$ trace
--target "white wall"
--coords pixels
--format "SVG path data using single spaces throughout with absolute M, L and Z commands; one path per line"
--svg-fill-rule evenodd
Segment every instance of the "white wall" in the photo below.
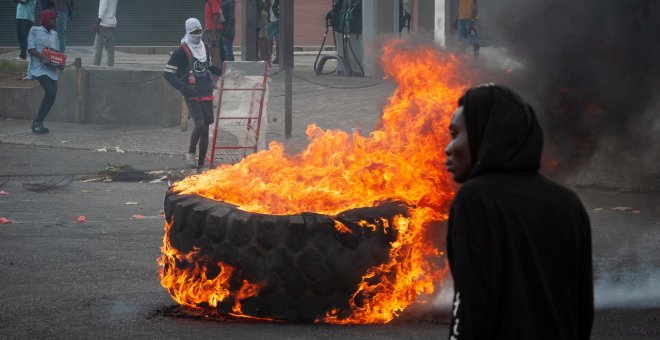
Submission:
M 435 10 L 434 41 L 440 45 L 444 47 L 446 43 L 446 35 L 447 22 L 449 14 L 450 13 L 446 13 L 446 2 L 450 0 L 435 0 Z

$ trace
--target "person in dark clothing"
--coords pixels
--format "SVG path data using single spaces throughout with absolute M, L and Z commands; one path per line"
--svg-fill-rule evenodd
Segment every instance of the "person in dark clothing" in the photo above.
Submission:
M 192 131 L 188 153 L 186 156 L 187 166 L 194 167 L 199 171 L 203 168 L 208 146 L 209 125 L 213 123 L 213 85 L 211 73 L 217 75 L 222 71 L 212 63 L 209 48 L 202 40 L 202 26 L 198 19 L 190 18 L 185 23 L 187 33 L 181 41 L 181 45 L 173 52 L 165 68 L 164 77 L 171 85 L 182 93 L 187 104 L 191 118 L 194 120 L 195 127 Z M 197 144 L 199 144 L 199 156 L 195 158 Z
M 233 44 L 235 36 L 235 0 L 223 0 L 221 3 L 222 12 L 226 21 L 223 24 L 223 30 L 222 32 L 224 49 L 224 61 L 234 61 L 233 48 Z
M 55 0 L 55 9 L 57 13 L 56 24 L 56 29 L 58 33 L 59 42 L 58 51 L 65 52 L 67 33 L 67 24 L 70 19 L 71 21 L 73 10 L 73 0 Z
M 48 9 L 54 9 L 55 5 L 53 0 L 40 0 L 40 10 L 42 11 Z
M 485 85 L 470 89 L 461 97 L 450 126 L 451 141 L 445 149 L 447 170 L 453 174 L 454 181 L 463 184 L 456 194 L 450 210 L 448 225 L 447 250 L 455 290 L 449 339 L 589 339 L 591 330 L 594 310 L 590 221 L 585 209 L 576 193 L 538 174 L 543 144 L 543 134 L 533 110 L 518 94 L 500 85 Z

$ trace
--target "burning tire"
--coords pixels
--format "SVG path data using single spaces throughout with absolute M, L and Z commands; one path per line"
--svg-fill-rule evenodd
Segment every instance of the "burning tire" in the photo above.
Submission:
M 203 302 L 194 307 L 214 309 L 222 313 L 236 314 L 238 301 L 240 314 L 256 317 L 298 321 L 311 321 L 320 319 L 332 310 L 339 317 L 350 314 L 349 302 L 367 270 L 388 260 L 391 243 L 397 239 L 397 231 L 391 227 L 393 218 L 397 215 L 407 216 L 408 207 L 401 203 L 393 202 L 374 207 L 348 210 L 331 219 L 327 216 L 313 213 L 283 216 L 267 215 L 245 212 L 230 204 L 211 200 L 195 195 L 179 195 L 169 191 L 165 198 L 165 211 L 169 229 L 165 232 L 169 245 L 179 253 L 184 255 L 194 253 L 194 261 L 201 261 L 208 278 L 218 277 L 224 269 L 219 263 L 232 267 L 228 283 L 230 294 L 219 300 L 215 307 Z M 258 293 L 245 297 L 240 294 L 246 281 L 260 286 Z M 176 269 L 184 270 L 193 266 L 182 258 L 173 262 Z M 359 225 L 359 221 L 375 221 L 367 227 Z M 354 300 L 358 306 L 361 302 L 358 295 Z

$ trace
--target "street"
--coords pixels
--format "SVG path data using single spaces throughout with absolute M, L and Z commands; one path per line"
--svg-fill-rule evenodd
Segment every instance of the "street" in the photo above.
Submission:
M 0 226 L 0 338 L 146 338 L 351 339 L 414 339 L 447 338 L 448 328 L 449 300 L 421 309 L 412 308 L 390 324 L 349 326 L 250 321 L 233 319 L 215 320 L 181 316 L 173 311 L 176 304 L 159 284 L 157 263 L 163 236 L 163 202 L 169 179 L 179 176 L 183 163 L 183 152 L 191 131 L 183 132 L 178 127 L 162 128 L 110 126 L 46 121 L 52 132 L 47 136 L 33 136 L 29 130 L 29 121 L 1 120 L 0 125 L 0 216 L 11 221 Z M 660 200 L 657 174 L 630 185 L 600 185 L 613 177 L 602 164 L 592 164 L 596 177 L 581 171 L 582 177 L 560 179 L 581 197 L 591 218 L 597 311 L 592 334 L 594 339 L 660 339 Z M 362 134 L 368 133 L 380 116 L 382 107 L 395 86 L 383 79 L 330 76 L 315 79 L 311 71 L 297 71 L 299 75 L 330 85 L 364 86 L 358 90 L 334 89 L 296 79 L 294 83 L 294 133 L 291 139 L 283 139 L 283 74 L 274 75 L 270 99 L 268 137 L 284 143 L 289 152 L 298 152 L 306 146 L 304 127 L 314 122 L 324 129 L 359 129 Z M 150 178 L 97 181 L 108 165 L 127 164 L 139 171 L 156 170 Z M 54 187 L 39 193 L 28 188 L 50 186 Z

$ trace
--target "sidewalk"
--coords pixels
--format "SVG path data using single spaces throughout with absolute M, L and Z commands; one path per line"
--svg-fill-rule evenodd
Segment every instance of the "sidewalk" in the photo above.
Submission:
M 271 69 L 268 117 L 267 142 L 276 141 L 284 143 L 287 154 L 294 154 L 304 150 L 308 143 L 305 133 L 306 127 L 313 123 L 324 129 L 338 129 L 346 131 L 358 129 L 364 136 L 373 130 L 382 113 L 382 109 L 395 88 L 395 84 L 381 78 L 371 77 L 350 77 L 335 75 L 316 75 L 313 69 L 317 51 L 307 50 L 294 53 L 293 100 L 293 121 L 292 138 L 286 139 L 284 135 L 284 111 L 285 75 L 276 64 Z M 45 124 L 51 131 L 48 135 L 32 135 L 29 120 L 0 120 L 0 144 L 5 144 L 90 150 L 118 148 L 126 152 L 175 155 L 184 155 L 191 131 L 182 131 L 179 126 L 164 128 L 65 123 L 50 121 L 46 118 Z M 162 70 L 170 54 L 137 54 L 116 52 L 114 68 L 105 67 L 105 53 L 101 66 L 92 66 L 93 51 L 91 47 L 74 47 L 67 48 L 69 61 L 81 56 L 83 67 L 93 69 L 128 70 Z M 479 62 L 506 67 L 511 61 L 500 50 L 484 48 Z M 18 51 L 1 54 L 0 58 L 14 59 Z M 335 65 L 328 61 L 325 67 L 324 72 L 331 71 Z M 323 52 L 330 55 L 334 52 Z M 188 126 L 193 126 L 190 120 Z
M 308 142 L 305 135 L 306 126 L 313 123 L 324 129 L 339 129 L 347 131 L 358 129 L 365 134 L 371 131 L 382 113 L 382 108 L 394 88 L 394 84 L 379 78 L 344 77 L 335 74 L 319 76 L 314 73 L 313 66 L 317 54 L 308 52 L 296 52 L 293 82 L 293 130 L 291 139 L 284 138 L 284 74 L 276 64 L 271 69 L 270 95 L 268 105 L 268 119 L 267 142 L 276 141 L 283 142 L 288 153 L 296 153 L 304 149 Z M 34 135 L 30 130 L 30 120 L 8 120 L 0 118 L 0 144 L 21 145 L 94 151 L 104 148 L 111 152 L 117 148 L 125 152 L 176 155 L 184 156 L 191 131 L 182 131 L 180 126 L 165 128 L 66 123 L 46 120 L 45 125 L 52 131 L 46 135 Z M 116 52 L 114 70 L 162 70 L 169 56 L 165 54 L 133 54 Z M 110 69 L 106 66 L 91 66 L 92 48 L 72 47 L 67 49 L 70 58 L 82 57 L 83 67 Z M 14 51 L 0 56 L 9 59 Z M 324 71 L 332 70 L 333 65 L 327 64 Z M 192 127 L 192 121 L 188 121 L 188 128 Z
M 143 47 L 134 46 L 130 47 L 117 47 L 115 54 L 115 69 L 141 70 L 162 71 L 169 57 L 169 53 L 175 47 Z M 66 50 L 67 58 L 67 64 L 72 64 L 77 57 L 81 58 L 83 67 L 99 69 L 112 69 L 107 64 L 107 51 L 103 50 L 101 65 L 97 66 L 93 65 L 94 50 L 92 46 L 68 46 Z M 294 52 L 296 67 L 309 67 L 313 68 L 313 62 L 319 50 L 311 47 Z M 0 53 L 0 59 L 14 60 L 19 54 L 18 50 L 8 52 Z M 234 53 L 236 61 L 241 60 L 240 51 Z M 324 51 L 323 54 L 330 54 L 335 53 L 330 51 Z M 127 53 L 135 51 L 139 53 Z

